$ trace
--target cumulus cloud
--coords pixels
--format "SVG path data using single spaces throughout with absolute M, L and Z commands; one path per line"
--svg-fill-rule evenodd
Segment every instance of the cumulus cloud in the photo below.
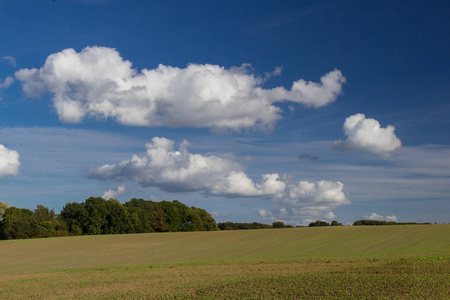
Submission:
M 278 174 L 263 174 L 260 183 L 256 183 L 243 172 L 244 168 L 237 161 L 212 155 L 206 156 L 198 154 L 191 154 L 188 150 L 188 141 L 183 141 L 178 150 L 174 150 L 174 141 L 164 138 L 154 137 L 151 143 L 146 144 L 146 155 L 141 157 L 134 155 L 128 160 L 112 165 L 108 164 L 92 170 L 89 176 L 102 180 L 133 180 L 145 187 L 154 186 L 169 192 L 187 192 L 198 191 L 213 195 L 220 195 L 230 197 L 270 196 L 284 191 L 285 185 L 280 179 Z
M 125 185 L 121 185 L 116 189 L 110 189 L 103 194 L 102 197 L 102 198 L 107 200 L 111 198 L 115 199 L 118 196 L 122 194 L 126 191 L 126 189 Z
M 90 177 L 94 179 L 123 181 L 130 180 L 137 182 L 144 187 L 155 187 L 168 192 L 198 192 L 213 196 L 238 197 L 260 197 L 271 198 L 274 204 L 273 210 L 259 210 L 261 217 L 268 221 L 281 221 L 298 224 L 320 219 L 334 219 L 333 211 L 337 206 L 351 204 L 343 191 L 343 183 L 336 181 L 328 181 L 324 180 L 315 182 L 303 181 L 291 183 L 288 176 L 281 176 L 276 173 L 262 174 L 261 179 L 257 182 L 248 177 L 243 166 L 230 155 L 221 157 L 212 155 L 191 154 L 188 149 L 189 143 L 184 140 L 180 145 L 178 150 L 174 149 L 175 141 L 160 137 L 154 137 L 151 143 L 145 144 L 146 152 L 144 156 L 133 155 L 130 159 L 116 164 L 107 164 L 90 171 Z
M 0 89 L 3 88 L 7 88 L 14 82 L 14 78 L 10 76 L 6 77 L 2 82 L 0 79 Z
M 17 151 L 7 149 L 4 145 L 0 145 L 0 179 L 5 177 L 8 176 L 14 176 L 18 174 L 19 170 L 20 163 L 19 160 L 19 155 Z
M 287 223 L 305 224 L 320 219 L 334 219 L 336 215 L 332 212 L 337 206 L 352 204 L 343 191 L 344 184 L 340 182 L 322 180 L 315 182 L 301 181 L 296 184 L 288 185 L 284 194 L 278 196 L 273 198 L 274 207 L 270 210 L 260 210 L 259 213 L 263 220 L 268 221 L 276 221 L 280 220 Z
M 370 213 L 372 214 L 368 216 L 364 216 L 364 218 L 369 220 L 386 221 L 390 221 L 395 222 L 399 219 L 397 217 L 393 215 L 391 216 L 386 216 L 386 217 L 379 215 L 378 214 L 373 212 L 374 213 Z
M 281 68 L 277 68 L 271 73 L 267 73 L 262 77 L 251 74 L 249 64 L 227 69 L 218 65 L 204 64 L 191 64 L 184 68 L 161 65 L 154 69 L 144 69 L 139 72 L 132 68 L 132 63 L 123 59 L 115 49 L 100 47 L 86 47 L 79 53 L 72 49 L 67 49 L 49 56 L 43 66 L 38 69 L 21 69 L 14 74 L 21 83 L 24 91 L 29 97 L 37 97 L 46 92 L 52 93 L 54 106 L 62 122 L 79 123 L 87 116 L 111 118 L 124 125 L 150 126 L 226 128 L 237 131 L 248 128 L 266 129 L 272 127 L 281 117 L 281 109 L 273 104 L 278 102 L 287 101 L 298 103 L 311 107 L 321 107 L 334 101 L 341 92 L 345 77 L 337 69 L 326 74 L 320 79 L 320 83 L 306 81 L 302 79 L 294 82 L 290 90 L 280 87 L 266 90 L 260 86 L 270 77 L 281 74 Z
M 10 76 L 6 77 L 3 81 L 0 79 L 0 92 L 2 88 L 3 89 L 7 88 L 14 82 L 14 78 Z M 0 99 L 1 100 L 2 100 L 1 96 Z
M 382 128 L 377 120 L 369 118 L 366 118 L 364 114 L 356 114 L 347 118 L 343 126 L 344 133 L 346 134 L 347 138 L 346 140 L 335 141 L 334 148 L 338 150 L 360 150 L 368 152 L 376 156 L 380 156 L 381 157 L 386 156 L 393 151 L 401 146 L 401 142 L 394 133 L 395 127 L 389 124 L 386 128 Z
M 325 218 L 329 220 L 332 220 L 336 218 L 335 214 L 332 212 L 327 212 L 329 213 L 325 214 Z

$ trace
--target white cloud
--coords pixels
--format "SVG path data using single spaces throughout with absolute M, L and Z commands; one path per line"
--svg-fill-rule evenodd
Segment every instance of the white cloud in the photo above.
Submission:
M 130 159 L 115 165 L 105 165 L 91 171 L 90 176 L 101 180 L 133 180 L 145 187 L 154 186 L 164 191 L 175 192 L 198 191 L 213 195 L 220 195 L 230 197 L 272 196 L 284 192 L 285 186 L 277 174 L 264 174 L 260 183 L 256 183 L 243 172 L 243 168 L 237 161 L 212 155 L 208 156 L 189 153 L 187 140 L 181 143 L 179 150 L 173 150 L 174 141 L 164 138 L 154 137 L 151 143 L 146 144 L 146 155 L 141 157 L 134 154 Z
M 379 157 L 387 156 L 388 154 L 401 146 L 401 142 L 394 133 L 395 127 L 389 124 L 386 128 L 382 128 L 377 120 L 369 118 L 366 119 L 365 114 L 356 114 L 346 118 L 343 129 L 348 139 L 344 140 L 336 141 L 334 145 L 335 149 L 342 150 L 359 150 L 366 151 L 376 156 L 381 156 Z
M 7 176 L 14 176 L 18 174 L 19 170 L 20 163 L 19 160 L 19 155 L 17 151 L 7 149 L 4 145 L 0 145 L 0 178 L 3 178 Z
M 245 173 L 241 172 L 237 172 L 231 171 L 224 181 L 219 181 L 212 194 L 222 194 L 240 196 L 260 196 L 275 195 L 284 191 L 285 187 L 285 183 L 281 181 L 278 174 L 266 174 L 262 175 L 262 182 L 259 184 L 252 181 Z
M 16 61 L 14 57 L 12 56 L 6 56 L 2 57 L 2 60 L 6 61 L 8 64 L 15 68 L 16 66 Z
M 210 213 L 213 218 L 217 220 L 218 219 L 225 219 L 229 220 L 231 216 L 229 213 L 225 212 L 220 212 L 214 211 Z
M 14 78 L 10 76 L 7 76 L 3 82 L 0 79 L 0 88 L 7 88 L 14 82 Z
M 311 81 L 307 82 L 305 80 L 301 79 L 293 83 L 291 90 L 289 92 L 283 88 L 276 88 L 268 91 L 275 101 L 279 101 L 288 100 L 294 102 L 301 103 L 307 106 L 318 107 L 326 105 L 335 100 L 342 91 L 342 85 L 346 80 L 338 69 L 326 74 L 325 76 L 321 77 L 321 84 L 316 83 Z
M 336 218 L 336 217 L 334 213 L 330 211 L 329 213 L 328 211 L 327 215 L 326 213 L 324 217 L 326 218 L 324 219 L 333 220 Z
M 164 200 L 160 198 L 152 195 L 152 196 L 149 197 L 149 200 L 155 202 L 160 202 Z
M 260 210 L 261 217 L 268 221 L 280 221 L 299 224 L 311 219 L 334 219 L 333 211 L 337 206 L 351 204 L 343 191 L 343 183 L 323 180 L 314 182 L 302 181 L 290 184 L 287 176 L 281 177 L 277 173 L 263 174 L 259 182 L 255 182 L 244 172 L 244 168 L 231 156 L 222 156 L 193 154 L 188 151 L 188 142 L 183 140 L 178 150 L 174 149 L 174 141 L 165 138 L 155 137 L 151 143 L 146 144 L 146 154 L 142 156 L 134 155 L 129 159 L 116 164 L 107 164 L 90 171 L 90 177 L 95 179 L 120 181 L 131 180 L 137 182 L 144 187 L 155 187 L 167 192 L 199 192 L 213 196 L 236 197 L 271 197 L 274 204 L 273 210 Z
M 8 78 L 7 76 L 3 82 L 2 82 L 0 78 L 0 91 L 1 89 L 5 89 L 7 88 L 14 82 L 14 78 L 10 76 L 8 76 Z M 0 99 L 1 100 L 2 100 L 1 96 Z
M 343 183 L 336 181 L 337 182 L 323 180 L 315 182 L 301 181 L 296 184 L 288 185 L 284 194 L 273 198 L 274 207 L 270 210 L 260 210 L 259 213 L 263 220 L 268 221 L 282 221 L 286 223 L 306 224 L 318 220 L 325 218 L 330 220 L 336 218 L 332 210 L 341 205 L 352 204 L 343 191 Z
M 373 212 L 374 213 L 370 213 L 372 214 L 368 216 L 364 216 L 364 218 L 369 220 L 386 221 L 391 221 L 395 222 L 399 219 L 397 217 L 393 215 L 391 216 L 386 216 L 386 217 L 379 215 L 378 214 Z
M 103 194 L 102 197 L 104 199 L 108 200 L 111 198 L 115 199 L 118 196 L 124 193 L 125 193 L 126 189 L 125 185 L 120 185 L 117 189 L 113 190 L 114 189 L 110 189 Z
M 81 122 L 85 116 L 112 118 L 124 125 L 150 126 L 227 128 L 236 131 L 247 128 L 267 129 L 272 127 L 281 117 L 281 109 L 273 104 L 283 101 L 289 101 L 313 107 L 324 106 L 334 101 L 341 92 L 345 78 L 338 69 L 325 74 L 321 79 L 321 83 L 307 82 L 302 79 L 294 82 L 290 91 L 281 86 L 273 89 L 265 89 L 261 86 L 268 77 L 281 74 L 281 67 L 262 78 L 249 73 L 249 65 L 227 69 L 219 66 L 207 64 L 203 65 L 191 64 L 184 68 L 160 65 L 155 69 L 144 69 L 139 72 L 132 68 L 131 62 L 124 60 L 115 49 L 100 47 L 87 47 L 78 53 L 72 49 L 67 49 L 49 56 L 41 69 L 21 69 L 14 74 L 21 83 L 24 91 L 28 96 L 37 97 L 45 92 L 52 92 L 54 105 L 61 121 L 72 123 Z

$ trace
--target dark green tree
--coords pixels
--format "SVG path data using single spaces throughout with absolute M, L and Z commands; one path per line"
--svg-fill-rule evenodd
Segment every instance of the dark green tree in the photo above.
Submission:
M 0 239 L 22 239 L 31 238 L 36 235 L 37 222 L 33 217 L 33 211 L 22 208 L 10 207 L 5 210 L 2 220 L 0 222 Z
M 285 226 L 284 222 L 279 221 L 277 222 L 273 222 L 272 225 L 273 228 L 285 228 Z
M 198 208 L 191 208 L 195 210 L 196 214 L 198 217 L 197 221 L 194 222 L 195 228 L 195 230 L 200 231 L 214 231 L 218 230 L 218 227 L 216 222 L 212 216 L 206 210 Z
M 163 232 L 168 231 L 168 227 L 165 221 L 166 216 L 163 210 L 158 203 L 147 200 L 133 198 L 129 201 L 124 204 L 128 212 L 129 219 L 131 220 L 132 231 L 137 233 L 156 232 Z
M 124 206 L 118 201 L 114 199 L 110 199 L 106 201 L 105 213 L 106 223 L 102 228 L 102 233 L 107 234 L 120 234 L 133 232 L 132 229 L 132 225 L 129 217 L 128 216 L 128 212 Z
M 329 226 L 330 226 L 330 223 L 323 221 L 318 220 L 314 222 L 309 224 L 308 226 L 311 227 Z
M 66 204 L 61 211 L 60 215 L 63 220 L 66 224 L 70 235 L 78 235 L 87 234 L 88 222 L 88 213 L 85 208 L 81 203 L 73 202 Z
M 66 224 L 62 219 L 55 214 L 54 210 L 41 205 L 38 205 L 34 212 L 32 216 L 34 220 L 33 224 L 36 226 L 35 233 L 34 237 L 38 238 L 49 237 L 64 236 L 68 235 L 68 232 Z
M 107 225 L 107 219 L 108 209 L 106 200 L 100 197 L 91 197 L 86 199 L 83 205 L 85 208 L 88 216 L 87 223 L 83 227 L 83 231 L 90 235 L 102 234 L 104 229 Z
M 159 204 L 164 213 L 165 217 L 165 222 L 167 225 L 169 233 L 170 232 L 175 232 L 180 231 L 181 227 L 182 229 L 180 216 L 177 208 L 172 202 L 166 201 L 160 201 Z

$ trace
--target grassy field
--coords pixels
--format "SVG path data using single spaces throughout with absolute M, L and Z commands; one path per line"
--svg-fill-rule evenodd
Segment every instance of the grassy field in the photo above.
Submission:
M 38 298 L 43 299 L 125 299 L 237 299 L 353 299 L 450 299 L 450 225 L 415 225 L 411 226 L 332 227 L 209 232 L 167 233 L 72 237 L 28 240 L 0 241 L 0 299 Z

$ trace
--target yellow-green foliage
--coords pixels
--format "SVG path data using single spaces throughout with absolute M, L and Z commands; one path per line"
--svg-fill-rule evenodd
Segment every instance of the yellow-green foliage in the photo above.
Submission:
M 2 218 L 5 211 L 9 206 L 9 203 L 0 202 L 0 218 Z
M 414 226 L 342 227 L 278 229 L 239 231 L 170 233 L 70 237 L 26 240 L 0 241 L 0 282 L 1 298 L 89 299 L 94 298 L 132 299 L 139 298 L 195 298 L 214 299 L 253 298 L 260 299 L 325 298 L 416 299 L 429 298 L 444 299 L 450 297 L 450 225 L 418 225 Z

